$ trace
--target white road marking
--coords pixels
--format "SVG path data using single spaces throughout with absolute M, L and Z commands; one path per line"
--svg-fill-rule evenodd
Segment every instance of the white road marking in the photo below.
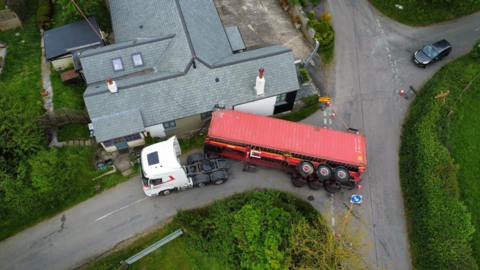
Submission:
M 327 120 L 328 119 L 324 118 L 324 125 L 327 125 Z
M 150 197 L 145 197 L 145 198 L 138 200 L 137 201 L 130 204 L 122 207 L 101 217 L 95 220 L 96 221 L 98 221 L 115 213 L 129 207 L 133 205 L 149 198 Z
M 327 112 L 325 110 L 324 112 L 324 117 L 328 116 L 327 115 Z
M 332 122 L 332 119 L 329 119 L 329 123 L 331 126 Z
M 397 65 L 396 61 L 392 62 L 394 63 L 394 66 L 398 66 Z
M 397 73 L 399 73 L 398 69 L 397 68 L 395 69 Z
M 380 27 L 380 29 L 382 33 L 383 35 L 384 33 L 383 28 L 382 30 Z
M 377 23 L 379 23 L 379 20 L 376 18 Z
M 257 33 L 254 29 L 250 23 L 249 25 L 247 25 L 253 32 Z
M 392 73 L 394 73 L 394 69 L 392 67 L 391 71 L 392 69 Z
M 381 28 L 381 24 L 379 22 L 377 23 L 379 28 Z
M 480 28 L 478 28 L 473 31 L 479 31 L 480 29 Z
M 299 35 L 292 39 L 283 44 L 282 46 L 284 46 L 296 39 L 304 35 L 302 34 Z
M 403 57 L 405 58 L 402 58 L 394 61 L 396 62 L 400 61 L 408 57 Z
M 387 46 L 386 48 L 387 52 L 389 52 L 389 48 Z

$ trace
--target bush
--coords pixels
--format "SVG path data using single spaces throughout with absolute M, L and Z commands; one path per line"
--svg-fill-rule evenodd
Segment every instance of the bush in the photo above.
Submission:
M 299 71 L 302 78 L 303 83 L 304 82 L 308 82 L 310 81 L 310 77 L 308 71 L 304 69 L 300 69 L 300 71 Z
M 473 47 L 472 50 L 471 54 L 470 54 L 472 58 L 476 59 L 480 58 L 480 40 L 478 40 Z
M 275 118 L 294 122 L 298 122 L 305 119 L 313 114 L 318 110 L 318 106 L 315 104 L 316 105 L 311 105 L 305 108 L 299 110 L 295 112 L 282 115 L 279 116 L 275 116 Z
M 315 13 L 313 10 L 311 10 L 303 15 L 305 16 L 305 17 L 310 20 L 314 20 L 316 14 Z
M 318 95 L 312 95 L 310 96 L 301 98 L 301 99 L 305 104 L 307 106 L 313 105 L 318 103 L 318 99 L 319 99 Z
M 331 23 L 331 17 L 330 13 L 326 12 L 325 12 L 321 14 L 319 19 L 320 21 L 324 21 L 330 23 Z
M 40 29 L 42 29 L 46 30 L 50 28 L 51 24 L 50 25 L 51 19 L 50 17 L 52 13 L 52 8 L 50 0 L 40 0 L 38 5 L 37 14 L 37 24 Z

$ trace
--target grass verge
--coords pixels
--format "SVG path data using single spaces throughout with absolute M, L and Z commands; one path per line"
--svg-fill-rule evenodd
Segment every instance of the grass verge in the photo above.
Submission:
M 202 134 L 204 135 L 197 135 L 191 138 L 182 140 L 184 139 L 179 140 L 179 142 L 181 149 L 182 153 L 186 153 L 191 150 L 194 149 L 199 148 L 203 148 L 203 143 L 206 137 L 206 133 Z
M 400 156 L 400 177 L 405 200 L 412 254 L 415 268 L 422 269 L 478 269 L 477 263 L 479 259 L 480 244 L 478 232 L 473 235 L 475 228 L 479 228 L 480 209 L 476 200 L 476 196 L 480 190 L 480 185 L 474 177 L 479 174 L 478 158 L 480 113 L 476 108 L 480 99 L 480 80 L 474 83 L 454 107 L 455 100 L 459 97 L 461 91 L 480 71 L 478 60 L 466 55 L 446 65 L 430 80 L 425 85 L 419 93 L 404 122 Z M 447 90 L 451 90 L 445 104 L 439 104 L 439 100 L 434 97 Z
M 327 66 L 333 61 L 334 57 L 334 47 L 324 50 L 320 49 L 320 52 L 323 56 L 322 63 L 323 61 L 324 66 Z
M 443 1 L 429 1 L 425 0 L 411 1 L 385 0 L 369 0 L 373 5 L 385 15 L 392 19 L 405 24 L 415 26 L 426 25 L 450 20 L 473 13 L 480 9 L 480 1 L 467 1 L 463 0 Z M 402 5 L 402 10 L 395 6 L 398 4 Z
M 99 178 L 93 181 L 91 180 L 107 171 L 95 171 L 92 162 L 97 149 L 92 147 L 74 146 L 65 146 L 57 149 L 58 155 L 58 160 L 62 162 L 55 168 L 51 170 L 62 170 L 75 171 L 75 177 L 66 176 L 64 179 L 55 178 L 58 183 L 56 189 L 60 190 L 57 194 L 49 193 L 46 195 L 37 189 L 33 195 L 29 192 L 23 192 L 18 194 L 20 200 L 25 202 L 35 200 L 35 204 L 25 211 L 29 214 L 23 213 L 16 213 L 19 218 L 7 217 L 0 222 L 0 241 L 37 223 L 54 216 L 61 212 L 118 184 L 129 179 L 125 177 L 119 172 Z M 74 170 L 67 166 L 75 166 Z M 49 166 L 46 162 L 44 166 Z

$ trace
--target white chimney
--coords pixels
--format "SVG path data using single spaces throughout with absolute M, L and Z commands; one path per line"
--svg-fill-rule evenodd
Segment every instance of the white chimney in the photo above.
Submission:
M 111 78 L 107 78 L 108 86 L 109 91 L 112 93 L 117 93 L 118 88 L 115 81 L 114 82 Z
M 257 95 L 262 95 L 264 94 L 265 80 L 264 75 L 263 77 L 264 70 L 265 69 L 261 68 L 259 70 L 259 75 L 256 79 L 256 83 L 255 90 Z

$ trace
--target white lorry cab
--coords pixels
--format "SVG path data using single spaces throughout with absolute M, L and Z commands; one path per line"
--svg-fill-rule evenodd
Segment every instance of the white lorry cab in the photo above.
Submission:
M 178 158 L 181 153 L 181 150 L 176 135 L 166 141 L 154 144 L 144 148 L 141 153 L 141 162 L 140 160 L 142 182 L 144 191 L 147 196 L 168 195 L 172 192 L 184 190 L 194 187 L 202 187 L 211 183 L 216 184 L 221 184 L 228 179 L 227 173 L 228 165 L 228 161 L 215 155 L 208 157 L 200 153 L 196 153 L 192 154 L 187 157 L 188 165 L 182 166 Z

